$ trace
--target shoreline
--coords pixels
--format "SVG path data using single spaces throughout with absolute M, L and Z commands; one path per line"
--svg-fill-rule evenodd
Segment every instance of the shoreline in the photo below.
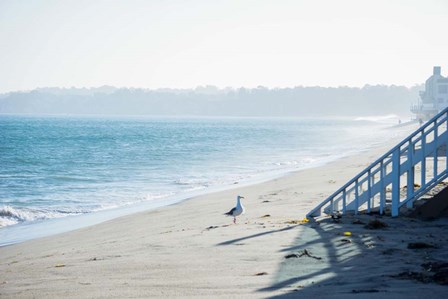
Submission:
M 314 259 L 302 264 L 293 266 L 286 264 L 285 255 L 292 249 L 297 249 L 307 244 L 311 255 L 324 256 L 317 244 L 309 233 L 316 233 L 315 227 L 301 223 L 307 212 L 342 184 L 363 169 L 401 139 L 397 137 L 395 141 L 388 144 L 354 156 L 346 157 L 320 167 L 312 168 L 266 182 L 194 197 L 177 204 L 150 211 L 144 211 L 73 231 L 29 241 L 0 248 L 0 271 L 4 274 L 0 281 L 0 296 L 7 298 L 43 297 L 47 298 L 114 297 L 187 297 L 208 296 L 225 298 L 234 297 L 254 298 L 280 296 L 286 296 L 292 290 L 320 293 L 325 289 L 327 278 L 297 281 L 297 271 L 306 275 L 314 273 L 316 265 Z M 237 194 L 245 196 L 243 203 L 247 213 L 239 217 L 236 224 L 222 214 L 235 205 L 235 198 Z M 324 269 L 338 268 L 339 262 L 325 258 L 316 262 Z M 405 227 L 412 235 L 412 228 L 406 219 L 395 219 L 396 227 Z M 397 280 L 401 286 L 406 285 L 408 295 L 415 291 L 414 282 Z M 392 261 L 398 263 L 394 269 L 404 268 L 400 258 Z M 356 256 L 364 252 L 362 248 L 352 252 Z M 339 229 L 329 233 L 328 237 L 340 233 Z M 356 285 L 361 277 L 351 277 Z M 429 226 L 424 230 L 430 234 L 433 228 Z M 387 295 L 396 295 L 392 289 Z M 360 263 L 366 263 L 360 255 Z M 385 295 L 380 292 L 377 298 Z M 314 283 L 320 283 L 318 289 Z
M 195 191 L 191 191 L 170 196 L 163 198 L 135 203 L 129 205 L 82 214 L 56 218 L 51 218 L 29 222 L 20 223 L 0 228 L 0 247 L 8 246 L 45 237 L 49 237 L 96 225 L 119 218 L 129 216 L 143 212 L 148 212 L 170 206 L 182 204 L 182 202 L 194 199 L 194 198 L 208 195 L 261 184 L 277 179 L 292 175 L 299 172 L 314 168 L 322 167 L 337 160 L 371 150 L 371 148 L 328 159 L 322 159 L 315 164 L 303 166 L 297 169 L 285 169 L 273 171 L 238 182 L 232 184 L 217 186 Z M 17 237 L 18 233 L 26 234 L 21 237 Z

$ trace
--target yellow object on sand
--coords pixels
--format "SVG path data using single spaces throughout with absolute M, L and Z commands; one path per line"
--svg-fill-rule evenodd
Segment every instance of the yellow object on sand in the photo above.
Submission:
M 350 232 L 344 232 L 344 236 L 350 236 L 353 234 Z
M 305 218 L 301 220 L 290 220 L 285 222 L 285 223 L 290 224 L 304 224 L 309 222 L 309 219 Z

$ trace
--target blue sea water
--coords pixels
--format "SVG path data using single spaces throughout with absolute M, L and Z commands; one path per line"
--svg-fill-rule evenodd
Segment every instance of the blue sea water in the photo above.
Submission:
M 107 219 L 124 211 L 133 211 L 161 206 L 175 202 L 196 194 L 270 178 L 289 172 L 318 165 L 368 148 L 382 141 L 390 133 L 383 129 L 390 125 L 372 121 L 344 119 L 205 118 L 114 117 L 92 116 L 24 116 L 0 115 L 0 244 L 5 244 L 56 232 L 50 228 L 55 226 L 60 227 L 62 222 L 54 219 L 67 219 L 66 230 Z M 75 215 L 87 215 L 96 221 L 85 221 Z

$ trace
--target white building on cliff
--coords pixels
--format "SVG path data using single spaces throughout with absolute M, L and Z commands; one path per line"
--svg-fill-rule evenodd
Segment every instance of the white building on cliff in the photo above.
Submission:
M 448 106 L 448 77 L 443 77 L 441 74 L 441 66 L 434 66 L 433 71 L 433 75 L 426 80 L 425 86 L 425 90 L 420 92 L 420 99 L 419 103 L 411 107 L 411 112 L 415 114 L 417 119 L 427 120 Z

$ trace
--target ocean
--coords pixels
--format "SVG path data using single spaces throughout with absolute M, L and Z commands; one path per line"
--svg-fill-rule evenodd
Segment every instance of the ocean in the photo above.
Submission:
M 391 118 L 363 119 L 337 118 L 333 119 L 315 118 L 284 119 L 278 118 L 205 118 L 183 117 L 117 117 L 95 116 L 42 116 L 0 115 L 0 246 L 73 229 L 96 223 L 122 215 L 175 203 L 195 195 L 267 180 L 290 172 L 324 164 L 339 158 L 368 149 L 395 136 L 387 128 L 397 121 Z M 234 199 L 229 199 L 229 204 L 233 204 Z

